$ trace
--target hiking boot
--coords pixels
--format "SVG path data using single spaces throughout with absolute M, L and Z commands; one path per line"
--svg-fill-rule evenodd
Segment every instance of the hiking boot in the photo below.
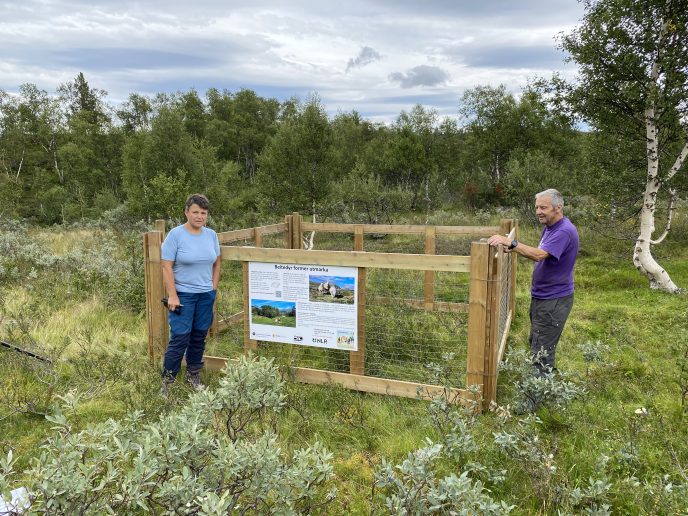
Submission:
M 199 372 L 192 373 L 187 371 L 186 376 L 186 381 L 194 390 L 199 391 L 205 389 L 205 385 L 201 381 Z
M 168 398 L 171 390 L 171 386 L 173 382 L 166 379 L 163 379 L 160 390 L 160 396 L 166 399 Z

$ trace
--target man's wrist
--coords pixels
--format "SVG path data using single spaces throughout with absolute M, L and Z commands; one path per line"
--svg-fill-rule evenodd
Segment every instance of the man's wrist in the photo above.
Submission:
M 508 248 L 510 250 L 512 250 L 516 248 L 519 244 L 519 242 L 515 239 L 513 240 L 512 240 Z

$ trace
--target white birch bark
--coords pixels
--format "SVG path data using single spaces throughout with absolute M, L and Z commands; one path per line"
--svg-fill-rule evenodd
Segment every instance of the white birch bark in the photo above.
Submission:
M 656 238 L 651 241 L 651 245 L 656 245 L 661 243 L 669 233 L 671 226 L 674 210 L 675 209 L 674 204 L 676 197 L 676 193 L 675 189 L 669 189 L 669 195 L 667 220 L 664 232 L 663 231 L 662 235 Z
M 652 236 L 655 230 L 655 215 L 657 195 L 661 184 L 658 174 L 659 164 L 657 133 L 657 129 L 654 116 L 654 108 L 651 104 L 645 111 L 645 116 L 647 140 L 647 163 L 648 171 L 642 206 L 640 214 L 640 231 L 634 248 L 633 259 L 634 264 L 641 273 L 649 279 L 651 288 L 671 292 L 678 292 L 679 288 L 671 279 L 668 274 L 656 261 L 652 255 L 651 248 Z
M 18 183 L 19 183 L 19 178 L 23 164 L 24 156 L 25 152 L 26 151 L 22 150 L 22 156 L 15 178 L 15 182 Z
M 657 198 L 662 181 L 659 176 L 659 151 L 658 132 L 654 97 L 650 95 L 648 99 L 644 114 L 646 130 L 647 178 L 640 215 L 640 229 L 633 254 L 633 262 L 637 269 L 648 278 L 651 288 L 674 293 L 682 291 L 671 279 L 667 272 L 658 264 L 652 255 L 651 248 L 655 226 L 655 214 Z M 661 89 L 659 59 L 662 52 L 668 25 L 666 21 L 662 23 L 659 40 L 657 56 L 650 70 L 650 84 L 656 93 Z M 682 150 L 665 178 L 665 182 L 671 179 L 682 166 L 688 154 L 688 141 Z M 661 242 L 666 235 L 664 234 L 654 242 Z M 673 206 L 670 205 L 670 214 Z

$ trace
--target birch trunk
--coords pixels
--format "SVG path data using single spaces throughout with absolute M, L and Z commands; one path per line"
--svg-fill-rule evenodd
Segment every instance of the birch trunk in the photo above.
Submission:
M 652 236 L 655 230 L 655 215 L 657 196 L 660 188 L 661 182 L 658 176 L 659 162 L 657 131 L 654 106 L 651 102 L 645 111 L 645 116 L 647 143 L 647 163 L 648 171 L 642 206 L 640 213 L 640 229 L 634 250 L 633 257 L 634 264 L 641 273 L 648 278 L 651 288 L 676 293 L 680 291 L 679 287 L 672 281 L 668 274 L 655 260 L 651 251 Z

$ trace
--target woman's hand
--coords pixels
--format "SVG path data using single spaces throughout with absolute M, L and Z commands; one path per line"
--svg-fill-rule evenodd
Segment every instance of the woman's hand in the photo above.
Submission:
M 177 310 L 178 307 L 182 306 L 177 295 L 173 294 L 168 296 L 168 301 L 167 306 L 169 311 L 173 311 Z

